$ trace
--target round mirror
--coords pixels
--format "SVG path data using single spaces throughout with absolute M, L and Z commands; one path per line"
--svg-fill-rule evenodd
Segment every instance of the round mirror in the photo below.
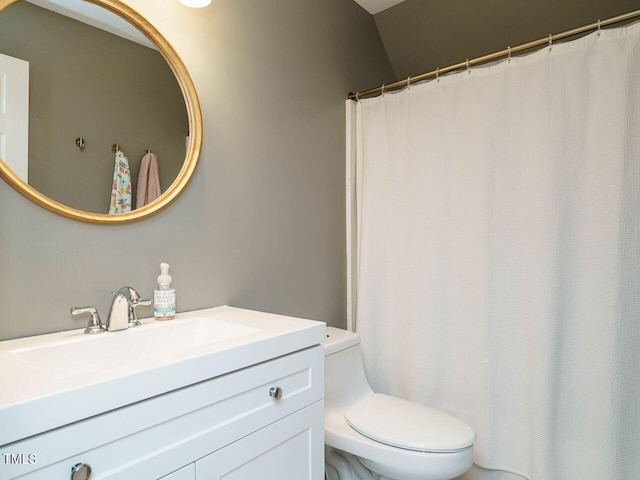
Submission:
M 158 212 L 176 198 L 191 178 L 198 160 L 202 135 L 201 111 L 193 83 L 179 56 L 155 28 L 138 13 L 118 0 L 0 0 L 0 175 L 17 191 L 48 210 L 75 219 L 98 223 L 112 223 L 136 220 Z

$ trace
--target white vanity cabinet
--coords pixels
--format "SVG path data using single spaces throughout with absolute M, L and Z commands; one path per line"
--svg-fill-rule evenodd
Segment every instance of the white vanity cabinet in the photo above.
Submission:
M 196 479 L 226 479 L 321 480 L 323 476 L 323 367 L 324 355 L 321 347 L 317 346 L 195 385 L 107 413 L 4 447 L 6 451 L 36 455 L 36 463 L 29 465 L 0 465 L 0 478 L 49 479 L 70 479 L 71 468 L 77 464 L 88 464 L 92 469 L 91 480 L 110 479 L 157 479 L 168 475 L 169 480 Z M 254 476 L 246 472 L 260 471 L 260 476 Z M 236 470 L 231 476 L 224 476 L 232 470 Z M 26 471 L 32 470 L 24 476 L 17 476 Z
M 72 468 L 80 463 L 91 467 L 90 480 L 191 480 L 195 479 L 228 480 L 324 480 L 323 398 L 324 392 L 324 349 L 313 340 L 312 345 L 280 356 L 277 349 L 265 354 L 270 359 L 179 388 L 32 436 L 0 446 L 0 480 L 17 478 L 27 480 L 72 480 Z M 321 334 L 313 337 L 318 340 L 324 338 L 324 325 Z

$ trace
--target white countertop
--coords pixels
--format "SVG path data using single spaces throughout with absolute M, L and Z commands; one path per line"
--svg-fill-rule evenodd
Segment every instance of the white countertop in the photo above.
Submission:
M 325 340 L 325 323 L 225 306 L 177 314 L 174 320 L 164 321 L 143 318 L 141 327 L 117 332 L 106 332 L 99 335 L 85 335 L 81 329 L 0 342 L 0 446 L 117 408 L 318 344 Z M 144 346 L 145 339 L 164 332 L 176 333 L 181 325 L 193 324 L 195 319 L 233 324 L 242 335 L 231 338 L 198 340 L 188 348 L 172 348 L 171 343 Z M 39 355 L 45 355 L 48 345 L 66 345 L 65 349 L 74 352 L 74 358 L 63 359 L 61 365 L 66 361 L 74 364 L 73 373 L 59 368 L 55 361 L 40 363 L 34 367 L 21 359 L 20 352 L 38 350 Z M 91 355 L 99 341 L 109 341 L 109 354 L 102 358 Z

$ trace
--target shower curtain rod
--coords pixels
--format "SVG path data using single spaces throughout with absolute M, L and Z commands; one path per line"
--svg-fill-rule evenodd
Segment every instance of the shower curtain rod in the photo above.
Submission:
M 411 84 L 415 83 L 453 71 L 484 63 L 504 57 L 509 57 L 513 54 L 547 44 L 552 44 L 556 41 L 593 30 L 598 30 L 602 27 L 632 19 L 640 16 L 640 9 L 632 12 L 614 17 L 570 30 L 561 33 L 550 35 L 544 38 L 526 43 L 513 47 L 507 47 L 506 49 L 462 62 L 443 68 L 439 68 L 434 71 L 421 74 L 375 88 L 355 93 L 349 93 L 348 98 L 357 101 L 361 98 L 379 93 L 383 93 L 390 90 L 396 90 Z

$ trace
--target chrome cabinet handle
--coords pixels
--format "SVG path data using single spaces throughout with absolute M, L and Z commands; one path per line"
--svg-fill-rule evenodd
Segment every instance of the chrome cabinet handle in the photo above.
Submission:
M 88 464 L 82 463 L 78 463 L 71 468 L 71 480 L 89 480 L 92 472 L 91 468 Z
M 282 396 L 283 391 L 282 390 L 280 387 L 271 387 L 269 391 L 269 396 L 275 399 L 276 400 L 280 399 Z

